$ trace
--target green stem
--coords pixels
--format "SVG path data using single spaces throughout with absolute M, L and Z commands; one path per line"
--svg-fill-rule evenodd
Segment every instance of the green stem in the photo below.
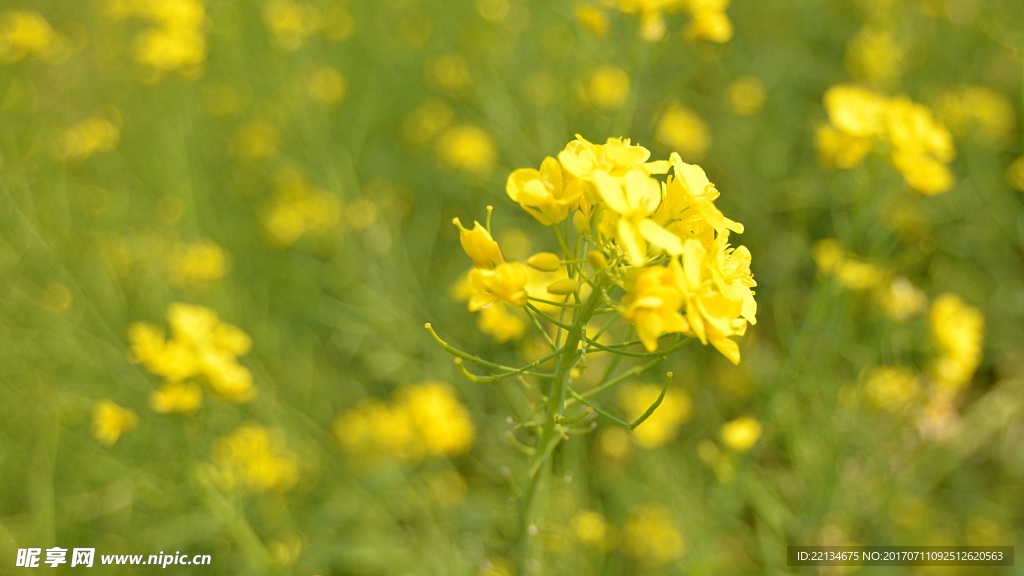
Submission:
M 550 477 L 552 456 L 563 437 L 562 429 L 558 422 L 564 411 L 571 372 L 581 354 L 579 347 L 584 338 L 587 325 L 594 312 L 603 300 L 602 290 L 596 288 L 591 294 L 584 308 L 578 311 L 571 326 L 567 326 L 566 336 L 556 368 L 554 381 L 549 392 L 541 435 L 534 458 L 529 470 L 530 481 L 523 504 L 521 526 L 521 574 L 529 574 L 535 566 L 539 565 L 539 549 L 535 536 L 539 528 L 538 502 Z

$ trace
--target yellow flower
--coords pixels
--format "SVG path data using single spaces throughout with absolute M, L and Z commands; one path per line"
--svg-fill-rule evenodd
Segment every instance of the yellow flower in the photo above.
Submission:
M 622 547 L 625 554 L 634 560 L 653 567 L 662 566 L 680 559 L 685 551 L 684 540 L 670 511 L 662 506 L 655 504 L 647 504 L 632 508 L 622 531 Z
M 418 385 L 403 386 L 395 393 L 392 403 L 387 403 L 374 399 L 365 400 L 337 417 L 333 425 L 334 436 L 348 453 L 365 456 L 377 456 L 383 452 L 414 465 L 429 456 L 454 456 L 469 450 L 475 438 L 475 428 L 466 409 L 456 397 L 454 389 L 443 383 L 427 381 Z
M 481 176 L 487 176 L 493 168 L 498 156 L 498 151 L 492 137 L 485 131 L 477 127 L 466 125 L 456 125 L 443 133 L 437 143 L 437 151 L 442 161 L 450 167 Z
M 627 276 L 626 295 L 619 304 L 619 314 L 636 326 L 638 335 L 648 351 L 656 351 L 658 338 L 664 333 L 678 333 L 687 334 L 691 332 L 689 323 L 679 312 L 685 301 L 685 296 L 678 284 L 677 277 L 681 272 L 678 260 L 673 259 L 668 266 L 655 266 L 634 270 Z
M 693 160 L 700 160 L 706 154 L 711 142 L 711 134 L 707 125 L 695 112 L 680 104 L 671 104 L 660 117 L 656 129 L 656 136 L 658 140 L 683 156 Z
M 738 365 L 740 358 L 739 347 L 728 337 L 744 334 L 748 323 L 755 324 L 756 305 L 750 288 L 755 284 L 749 269 L 750 255 L 745 248 L 731 250 L 727 244 L 728 234 L 723 234 L 716 239 L 713 252 L 707 251 L 701 243 L 694 239 L 688 239 L 684 245 L 683 266 L 675 271 L 676 282 L 686 296 L 686 316 L 692 332 L 705 344 L 709 342 L 733 363 Z
M 846 64 L 852 75 L 865 80 L 872 85 L 888 85 L 900 77 L 903 71 L 903 50 L 889 31 L 875 26 L 865 26 L 856 34 L 847 47 L 846 54 Z
M 882 300 L 887 315 L 891 318 L 898 321 L 904 321 L 924 310 L 928 303 L 928 299 L 924 292 L 917 288 L 908 279 L 900 277 L 893 280 L 883 295 Z
M 151 410 L 158 414 L 181 413 L 193 413 L 201 407 L 202 401 L 202 389 L 196 384 L 189 382 L 167 382 L 149 394 L 148 403 Z
M 663 401 L 652 414 L 633 431 L 636 442 L 641 448 L 652 449 L 663 446 L 674 439 L 679 429 L 690 417 L 693 406 L 692 399 L 684 392 L 675 388 L 667 390 Z M 617 402 L 626 414 L 630 421 L 635 421 L 651 406 L 661 393 L 661 387 L 653 384 L 631 384 L 620 388 L 617 394 Z
M 952 140 L 952 136 L 946 128 L 937 122 L 927 108 L 906 98 L 901 97 L 891 100 L 887 105 L 885 118 L 889 137 L 897 152 L 906 154 L 929 155 L 942 162 L 949 162 L 955 157 L 956 151 Z
M 955 178 L 947 165 L 930 155 L 911 152 L 894 151 L 892 158 L 893 164 L 901 173 L 908 185 L 914 190 L 925 195 L 934 195 L 949 192 L 956 184 Z
M 474 292 L 469 301 L 469 309 L 474 312 L 497 301 L 503 301 L 513 305 L 521 307 L 526 305 L 528 294 L 526 287 L 529 280 L 529 272 L 525 265 L 518 263 L 503 263 L 493 269 L 475 268 L 470 272 L 469 281 Z
M 601 198 L 609 209 L 617 215 L 614 221 L 614 235 L 619 246 L 624 249 L 631 263 L 639 265 L 645 261 L 648 256 L 647 243 L 676 256 L 682 252 L 682 245 L 680 239 L 650 218 L 661 203 L 663 192 L 663 185 L 652 177 L 642 168 L 637 167 L 627 172 L 623 178 L 618 179 L 601 169 L 595 170 L 591 175 Z
M 841 169 L 850 169 L 860 164 L 866 155 L 872 150 L 873 144 L 869 138 L 854 136 L 841 131 L 828 124 L 824 124 L 815 129 L 815 143 L 820 158 L 825 165 Z
M 167 316 L 172 338 L 168 341 L 157 327 L 142 322 L 129 325 L 128 334 L 131 361 L 144 365 L 150 372 L 164 377 L 167 383 L 150 396 L 150 406 L 157 413 L 195 411 L 201 403 L 201 392 L 197 385 L 183 383 L 187 379 L 203 376 L 216 393 L 224 399 L 233 402 L 247 402 L 255 396 L 251 373 L 237 362 L 237 356 L 248 353 L 252 345 L 250 337 L 237 327 L 221 322 L 214 311 L 209 308 L 174 302 L 168 307 Z
M 205 287 L 219 280 L 227 273 L 229 266 L 228 255 L 225 250 L 213 241 L 203 241 L 186 244 L 176 246 L 169 255 L 166 263 L 170 282 L 176 286 L 186 286 Z
M 54 61 L 60 60 L 65 52 L 65 40 L 55 32 L 43 16 L 37 12 L 28 10 L 6 10 L 0 16 L 0 62 L 13 62 L 28 58 L 33 58 Z
M 283 50 L 291 52 L 298 50 L 310 36 L 318 32 L 323 23 L 322 16 L 317 8 L 313 5 L 292 0 L 268 0 L 263 4 L 262 17 L 264 24 L 270 31 L 275 43 Z
M 748 452 L 762 435 L 762 425 L 758 420 L 750 416 L 743 416 L 725 423 L 718 432 L 724 446 L 735 452 Z
M 824 104 L 831 123 L 839 130 L 852 136 L 863 137 L 869 137 L 881 135 L 886 129 L 887 102 L 885 98 L 870 90 L 854 85 L 836 85 L 825 91 L 824 98 Z
M 569 213 L 578 207 L 583 189 L 583 182 L 576 178 L 563 179 L 562 168 L 558 161 L 548 156 L 542 163 L 540 170 L 528 169 L 518 169 L 511 173 L 507 180 L 506 189 L 508 196 L 544 225 L 549 226 L 561 222 L 567 218 Z
M 908 368 L 900 366 L 877 366 L 870 371 L 865 384 L 865 391 L 868 397 L 877 408 L 893 412 L 897 412 L 906 408 L 919 394 L 917 379 L 913 371 Z
M 109 446 L 115 444 L 122 434 L 137 427 L 138 417 L 134 411 L 124 408 L 109 400 L 104 399 L 96 402 L 93 411 L 92 434 L 102 445 Z
M 591 70 L 585 78 L 583 86 L 588 100 L 596 107 L 608 110 L 618 109 L 625 103 L 629 95 L 630 87 L 630 80 L 628 74 L 619 67 L 614 65 L 602 65 Z
M 507 305 L 500 302 L 496 302 L 490 306 L 486 306 L 479 310 L 477 321 L 478 328 L 481 332 L 490 336 L 498 343 L 503 343 L 520 339 L 525 332 L 526 324 L 524 320 L 510 311 Z
M 1021 155 L 1008 166 L 1005 173 L 1005 178 L 1008 184 L 1014 189 L 1018 191 L 1024 192 L 1024 155 Z
M 936 298 L 932 305 L 929 319 L 933 336 L 938 344 L 939 356 L 933 363 L 932 370 L 933 377 L 939 387 L 950 392 L 958 392 L 968 385 L 982 358 L 982 344 L 985 325 L 984 318 L 980 310 L 967 304 L 956 295 L 947 293 Z
M 458 217 L 452 221 L 460 229 L 460 242 L 465 252 L 472 260 L 475 267 L 489 269 L 494 268 L 505 263 L 500 248 L 489 232 L 478 222 L 474 222 L 473 230 L 468 230 L 462 226 Z
M 764 83 L 758 78 L 754 76 L 741 76 L 732 82 L 727 89 L 727 101 L 731 110 L 737 114 L 745 116 L 753 115 L 760 111 L 763 107 L 767 96 L 767 92 Z
M 57 149 L 57 157 L 64 161 L 81 161 L 98 152 L 108 152 L 115 149 L 120 139 L 120 129 L 112 122 L 103 118 L 93 117 L 82 121 L 72 126 L 65 131 L 59 141 Z
M 346 91 L 346 82 L 344 76 L 336 69 L 327 65 L 323 65 L 310 72 L 306 86 L 308 93 L 313 100 L 327 106 L 335 106 L 344 98 Z
M 729 2 L 718 0 L 704 0 L 696 3 L 705 5 L 693 12 L 691 22 L 684 32 L 688 40 L 705 40 L 717 43 L 726 43 L 732 38 L 734 33 L 732 24 L 724 10 L 724 5 Z M 718 9 L 714 4 L 723 5 Z
M 572 517 L 569 522 L 569 526 L 572 533 L 580 542 L 590 546 L 602 547 L 608 542 L 611 532 L 611 528 L 603 515 L 595 511 L 587 510 L 581 510 Z
M 472 446 L 475 436 L 475 429 L 468 411 L 457 398 L 453 388 L 445 383 L 427 381 L 414 386 L 408 386 L 398 389 L 395 398 L 395 405 L 409 414 L 419 440 L 423 442 L 427 455 L 434 456 L 442 455 L 452 456 L 464 453 Z
M 257 423 L 249 422 L 239 426 L 230 434 L 217 438 L 211 447 L 211 456 L 215 469 L 215 478 L 227 488 L 253 494 L 258 494 L 271 490 L 284 491 L 293 487 L 299 479 L 299 464 L 297 455 L 287 449 L 279 431 L 267 428 Z
M 597 38 L 603 38 L 607 37 L 609 30 L 609 23 L 608 16 L 602 11 L 592 6 L 584 4 L 577 4 L 574 8 L 573 12 L 577 21 L 592 32 Z

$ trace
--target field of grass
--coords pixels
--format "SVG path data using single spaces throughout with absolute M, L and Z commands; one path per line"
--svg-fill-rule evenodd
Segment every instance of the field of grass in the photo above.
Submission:
M 1024 7 L 1020 0 L 576 0 L 379 0 L 5 0 L 0 15 L 0 573 L 458 576 L 729 574 L 1012 574 L 1019 568 L 989 566 L 787 567 L 787 545 L 1017 546 L 1024 543 Z M 108 565 L 104 556 L 148 555 L 210 559 L 209 565 Z M 94 567 L 72 566 L 75 547 L 95 549 Z

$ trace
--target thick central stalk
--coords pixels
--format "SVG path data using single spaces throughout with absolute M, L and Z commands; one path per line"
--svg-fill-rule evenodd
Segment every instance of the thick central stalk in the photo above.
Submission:
M 554 379 L 548 396 L 541 436 L 529 472 L 530 479 L 523 503 L 521 525 L 521 574 L 533 574 L 543 565 L 540 559 L 541 551 L 534 537 L 538 534 L 540 526 L 538 508 L 542 493 L 546 488 L 550 477 L 552 456 L 563 437 L 558 423 L 564 408 L 571 373 L 581 354 L 579 348 L 588 324 L 594 313 L 603 300 L 602 288 L 598 285 L 593 290 L 584 307 L 577 310 L 558 358 Z

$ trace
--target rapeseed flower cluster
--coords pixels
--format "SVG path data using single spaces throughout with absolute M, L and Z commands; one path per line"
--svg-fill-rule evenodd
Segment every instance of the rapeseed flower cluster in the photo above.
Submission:
M 291 246 L 305 236 L 321 236 L 335 228 L 342 216 L 342 203 L 337 197 L 325 190 L 314 186 L 298 170 L 284 169 L 277 172 L 274 177 L 275 192 L 263 217 L 263 227 L 274 244 L 284 247 Z
M 924 195 L 934 195 L 949 191 L 955 186 L 956 181 L 947 164 L 957 155 L 951 133 L 934 118 L 929 109 L 904 97 L 889 98 L 863 87 L 845 84 L 831 87 L 824 93 L 824 104 L 830 121 L 816 130 L 816 142 L 820 156 L 828 164 L 841 169 L 849 169 L 859 165 L 868 153 L 877 148 L 883 148 L 888 151 L 891 161 L 912 189 Z
M 407 385 L 398 389 L 390 402 L 373 399 L 367 399 L 337 417 L 333 425 L 334 436 L 345 451 L 356 456 L 369 457 L 385 454 L 414 465 L 429 457 L 459 455 L 469 450 L 475 440 L 475 427 L 465 406 L 458 400 L 452 387 L 444 383 L 427 381 L 416 385 Z
M 272 490 L 287 491 L 298 482 L 300 469 L 298 456 L 287 448 L 281 432 L 254 422 L 247 422 L 239 426 L 231 433 L 215 439 L 211 447 L 212 470 L 211 477 L 225 489 L 250 494 L 258 494 Z
M 149 396 L 149 406 L 156 413 L 187 413 L 197 411 L 202 402 L 202 391 L 197 381 L 205 382 L 218 396 L 230 402 L 247 402 L 255 396 L 256 392 L 252 385 L 252 375 L 247 368 L 238 363 L 237 357 L 248 353 L 253 345 L 250 337 L 238 327 L 220 321 L 216 312 L 206 307 L 175 302 L 167 308 L 167 317 L 171 332 L 169 340 L 159 327 L 143 322 L 132 323 L 128 328 L 129 354 L 132 361 L 142 365 L 150 372 L 163 378 L 165 382 Z
M 67 43 L 63 36 L 54 30 L 46 19 L 39 13 L 29 10 L 5 10 L 0 16 L 0 63 L 11 63 L 27 59 L 34 59 L 49 62 L 61 61 L 67 53 Z
M 657 42 L 664 37 L 668 25 L 665 14 L 684 12 L 690 16 L 691 20 L 683 30 L 684 36 L 693 41 L 701 40 L 722 43 L 729 41 L 733 35 L 733 25 L 725 12 L 731 0 L 605 0 L 603 4 L 626 14 L 636 14 L 640 19 L 641 36 L 648 42 Z M 606 27 L 593 10 L 577 10 L 577 17 L 586 25 L 597 33 Z
M 139 32 L 134 38 L 135 60 L 146 68 L 147 74 L 143 79 L 155 82 L 161 80 L 169 73 L 178 72 L 188 79 L 196 79 L 202 74 L 206 60 L 207 48 L 206 34 L 208 25 L 205 6 L 200 0 L 106 0 L 104 7 L 107 15 L 118 20 L 133 18 L 147 22 L 149 27 Z
M 924 311 L 928 304 L 927 295 L 904 277 L 893 275 L 890 270 L 847 253 L 835 239 L 822 239 L 814 245 L 813 256 L 820 273 L 826 276 L 833 276 L 845 287 L 853 291 L 870 293 L 891 320 L 902 322 Z
M 75 124 L 66 129 L 60 136 L 56 145 L 56 155 L 58 159 L 68 162 L 75 162 L 84 160 L 96 153 L 113 151 L 117 146 L 120 139 L 120 128 L 110 120 L 100 117 L 90 117 Z
M 554 158 L 546 158 L 539 169 L 518 169 L 509 176 L 506 189 L 510 197 L 545 226 L 555 225 L 572 215 L 575 229 L 599 250 L 592 262 L 627 291 L 618 312 L 635 326 L 647 350 L 655 351 L 660 334 L 673 332 L 695 337 L 710 343 L 736 364 L 739 360 L 739 348 L 729 337 L 744 334 L 747 324 L 755 322 L 754 282 L 750 269 L 750 252 L 744 247 L 732 248 L 728 241 L 731 232 L 741 233 L 744 226 L 725 217 L 713 203 L 720 195 L 701 167 L 683 162 L 674 152 L 669 161 L 649 161 L 650 151 L 627 140 L 611 138 L 603 145 L 593 144 L 579 136 Z M 511 303 L 524 306 L 526 295 L 508 288 L 523 286 L 525 279 L 520 267 L 509 266 L 491 274 L 491 294 L 500 285 Z
M 936 344 L 938 355 L 932 365 L 931 375 L 939 389 L 953 395 L 967 387 L 981 361 L 985 322 L 980 310 L 967 304 L 958 295 L 947 293 L 936 298 L 932 305 L 929 315 L 930 328 Z
M 223 278 L 230 268 L 230 259 L 226 250 L 216 243 L 208 240 L 189 243 L 183 243 L 175 245 L 168 254 L 166 264 L 169 280 L 172 285 L 180 287 L 187 287 L 206 288 Z
M 93 409 L 92 434 L 100 443 L 106 446 L 111 446 L 117 442 L 121 435 L 136 428 L 138 424 L 138 415 L 132 410 L 122 407 L 110 400 L 105 399 L 95 402 Z

